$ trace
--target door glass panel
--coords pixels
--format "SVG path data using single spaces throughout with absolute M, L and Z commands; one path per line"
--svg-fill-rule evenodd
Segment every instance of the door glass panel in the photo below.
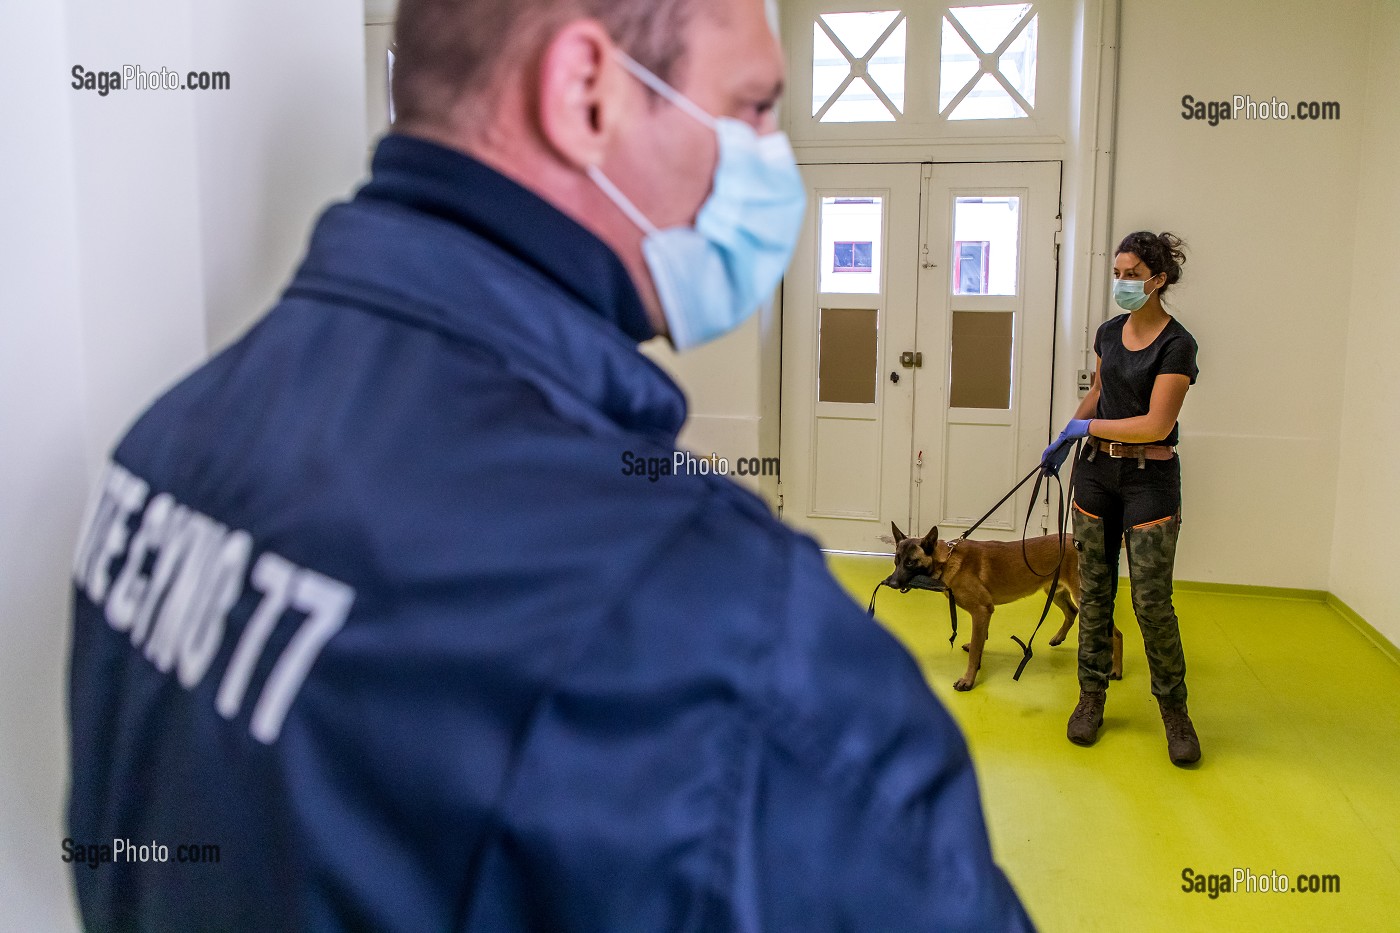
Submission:
M 829 294 L 880 294 L 882 279 L 881 272 L 883 221 L 883 198 L 870 197 L 826 197 L 822 199 L 820 226 L 820 291 Z
M 852 309 L 824 308 L 820 310 L 819 361 L 819 398 L 821 402 L 875 403 L 877 382 L 876 354 L 878 327 L 878 311 L 874 309 Z
M 951 354 L 952 363 L 950 407 L 1006 410 L 1010 408 L 1014 314 L 1010 312 L 953 311 Z
M 888 122 L 896 120 L 904 110 L 907 21 L 900 11 L 828 13 L 817 18 L 813 27 L 813 75 L 812 114 L 822 122 Z
M 1020 205 L 1021 198 L 1015 196 L 965 196 L 954 199 L 954 240 L 951 261 L 953 274 L 950 278 L 954 295 L 1013 296 L 1017 294 Z

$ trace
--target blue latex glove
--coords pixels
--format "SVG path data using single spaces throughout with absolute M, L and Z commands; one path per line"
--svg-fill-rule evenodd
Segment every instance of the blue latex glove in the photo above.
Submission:
M 1047 447 L 1042 455 L 1041 467 L 1048 474 L 1056 473 L 1067 457 L 1075 440 L 1088 436 L 1091 419 L 1074 419 L 1069 422 L 1058 438 Z

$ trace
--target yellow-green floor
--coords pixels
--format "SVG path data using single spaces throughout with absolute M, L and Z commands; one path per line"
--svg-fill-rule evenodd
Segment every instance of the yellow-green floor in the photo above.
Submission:
M 1018 683 L 1011 679 L 1022 652 L 1009 635 L 1029 636 L 1042 605 L 1034 598 L 997 609 L 975 690 L 957 694 L 951 684 L 965 671 L 968 616 L 959 612 L 959 647 L 950 650 L 947 605 L 941 594 L 880 590 L 877 616 L 914 653 L 934 691 L 963 727 L 977 765 L 994 852 L 1043 931 L 1400 931 L 1400 667 L 1325 603 L 1310 600 L 1178 591 L 1175 598 L 1187 657 L 1190 710 L 1202 743 L 1203 761 L 1191 771 L 1171 766 L 1124 580 L 1116 611 L 1125 639 L 1124 679 L 1111 685 L 1099 742 L 1089 749 L 1066 741 L 1065 723 L 1077 699 L 1075 631 L 1058 649 L 1047 646 L 1061 616 L 1055 609 L 1036 638 L 1035 655 Z M 1186 893 L 1181 889 L 1184 868 L 1200 874 L 1308 874 L 1340 876 L 1340 893 Z M 863 607 L 891 566 L 889 559 L 831 556 L 831 570 Z

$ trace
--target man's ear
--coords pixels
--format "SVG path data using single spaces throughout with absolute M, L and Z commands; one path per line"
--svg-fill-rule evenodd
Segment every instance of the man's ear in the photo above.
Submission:
M 891 526 L 895 544 L 896 546 L 908 537 L 898 528 L 896 523 L 892 521 Z
M 938 527 L 935 525 L 924 537 L 920 543 L 922 549 L 931 556 L 935 553 L 935 548 L 938 538 Z
M 592 19 L 579 19 L 566 24 L 541 52 L 535 101 L 541 134 L 551 150 L 564 162 L 579 168 L 599 164 L 608 148 L 620 112 L 624 109 L 625 72 L 612 56 L 613 43 L 602 24 Z

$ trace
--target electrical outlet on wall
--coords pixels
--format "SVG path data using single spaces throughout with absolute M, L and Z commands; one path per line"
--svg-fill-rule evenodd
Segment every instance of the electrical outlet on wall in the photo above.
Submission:
M 1088 369 L 1081 369 L 1077 371 L 1077 385 L 1078 393 L 1081 398 L 1085 396 L 1092 386 L 1093 371 Z

